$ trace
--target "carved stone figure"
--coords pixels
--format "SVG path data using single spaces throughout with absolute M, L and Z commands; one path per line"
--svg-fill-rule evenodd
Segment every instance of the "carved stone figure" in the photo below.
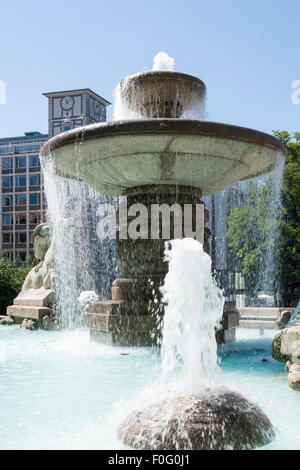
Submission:
M 34 253 L 35 257 L 41 260 L 28 274 L 23 284 L 22 291 L 23 292 L 29 289 L 38 289 L 42 288 L 47 289 L 51 289 L 52 282 L 55 276 L 53 247 L 51 243 L 49 224 L 43 223 L 37 226 L 34 231 L 35 236 L 34 247 Z
M 34 322 L 36 327 L 40 326 L 44 328 L 50 328 L 47 322 L 43 322 L 44 317 L 52 318 L 53 296 L 53 281 L 55 277 L 54 260 L 54 250 L 51 242 L 49 225 L 45 223 L 41 223 L 34 230 L 35 237 L 34 248 L 35 257 L 41 261 L 29 272 L 25 280 L 20 293 L 14 300 L 14 304 L 7 308 L 7 315 L 11 316 L 16 323 L 23 324 L 23 328 L 28 328 Z M 25 318 L 26 322 L 22 322 Z M 31 324 L 28 320 L 32 320 Z

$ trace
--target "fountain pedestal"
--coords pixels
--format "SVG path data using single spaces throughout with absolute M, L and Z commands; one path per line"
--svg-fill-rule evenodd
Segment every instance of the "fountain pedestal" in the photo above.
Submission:
M 112 284 L 112 300 L 108 301 L 90 303 L 86 317 L 86 325 L 90 331 L 90 337 L 92 341 L 121 346 L 151 346 L 160 343 L 162 318 L 164 313 L 161 290 L 168 267 L 168 263 L 164 261 L 165 241 L 176 238 L 176 223 L 172 209 L 181 211 L 182 217 L 178 217 L 182 225 L 180 234 L 187 235 L 184 230 L 188 228 L 184 222 L 184 213 L 189 204 L 191 211 L 191 229 L 200 236 L 205 251 L 209 254 L 209 246 L 208 239 L 211 231 L 203 226 L 208 222 L 209 215 L 201 199 L 202 195 L 200 189 L 186 186 L 166 185 L 136 187 L 124 192 L 125 198 L 120 202 L 118 219 L 121 226 L 123 220 L 124 226 L 120 227 L 117 243 L 118 277 Z M 223 328 L 217 335 L 219 342 L 225 342 L 234 339 L 234 328 L 238 323 L 238 314 L 233 303 L 225 303 L 224 311 Z M 131 211 L 134 207 L 140 213 L 147 211 L 147 220 L 143 227 L 139 227 L 144 238 L 130 238 L 130 224 L 137 220 L 135 210 Z M 155 226 L 154 213 L 157 209 L 161 209 L 159 223 L 155 233 Z M 202 209 L 203 219 L 197 219 L 197 204 Z M 168 227 L 170 222 L 170 236 L 164 232 Z M 126 234 L 128 238 L 121 238 Z
M 170 185 L 146 185 L 132 188 L 123 193 L 124 198 L 120 202 L 118 214 L 119 228 L 117 243 L 118 277 L 112 284 L 112 300 L 90 304 L 86 318 L 86 322 L 92 340 L 117 345 L 127 346 L 131 345 L 140 346 L 149 346 L 157 344 L 160 338 L 161 322 L 164 311 L 164 307 L 161 301 L 162 295 L 160 290 L 168 269 L 168 263 L 164 261 L 165 242 L 178 237 L 178 231 L 182 237 L 188 228 L 184 216 L 189 206 L 191 216 L 189 228 L 198 234 L 205 249 L 209 253 L 209 230 L 204 228 L 204 224 L 208 221 L 208 211 L 204 209 L 201 190 L 193 187 Z M 142 238 L 133 238 L 134 234 L 131 230 L 132 224 L 136 225 L 140 216 L 144 218 L 136 233 Z M 197 218 L 197 211 L 202 214 L 202 218 Z

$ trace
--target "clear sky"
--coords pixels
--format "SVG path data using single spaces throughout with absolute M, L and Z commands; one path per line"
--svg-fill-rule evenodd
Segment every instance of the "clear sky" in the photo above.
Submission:
M 112 102 L 114 88 L 123 77 L 152 67 L 154 54 L 163 50 L 175 59 L 175 70 L 192 74 L 204 80 L 207 86 L 209 119 L 250 127 L 269 132 L 273 129 L 300 130 L 300 104 L 296 105 L 291 102 L 291 85 L 294 80 L 300 80 L 300 0 L 104 0 L 55 0 L 45 1 L 25 0 L 0 2 L 0 79 L 6 83 L 6 104 L 0 104 L 0 137 L 23 135 L 24 131 L 37 130 L 47 133 L 47 99 L 40 94 L 45 92 L 88 87 Z M 109 110 L 108 117 L 113 115 Z

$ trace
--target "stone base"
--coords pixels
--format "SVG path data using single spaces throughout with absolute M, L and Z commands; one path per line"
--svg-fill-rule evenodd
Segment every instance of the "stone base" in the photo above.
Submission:
M 118 437 L 125 444 L 136 449 L 147 450 L 236 450 L 253 449 L 267 444 L 275 437 L 272 425 L 267 416 L 255 405 L 234 391 L 202 398 L 190 395 L 173 397 L 163 400 L 157 401 L 131 413 L 120 425 L 118 431 Z
M 90 331 L 90 337 L 91 341 L 109 345 L 130 347 L 131 346 L 147 347 L 160 345 L 161 336 L 161 323 L 160 316 L 147 314 L 148 303 L 138 304 L 133 301 L 117 300 L 110 300 L 99 302 L 91 302 L 85 315 L 85 322 L 86 326 Z M 216 339 L 219 344 L 227 343 L 235 340 L 235 328 L 239 323 L 239 315 L 235 308 L 235 302 L 225 302 L 222 324 L 223 328 L 216 332 Z
M 17 324 L 21 324 L 25 318 L 36 320 L 39 324 L 45 316 L 51 316 L 51 309 L 47 307 L 22 306 L 13 305 L 8 307 L 7 308 L 7 314 L 13 318 Z
M 229 343 L 235 341 L 236 337 L 236 327 L 239 326 L 239 313 L 236 309 L 235 302 L 227 301 L 224 304 L 222 323 L 222 329 L 217 331 L 216 334 L 217 344 L 224 344 Z
M 151 333 L 147 332 L 135 332 L 131 331 L 123 332 L 107 332 L 99 330 L 93 329 L 89 329 L 90 336 L 90 340 L 97 343 L 104 344 L 109 346 L 130 347 L 153 347 L 153 339 Z
M 22 324 L 24 319 L 32 320 L 36 321 L 38 326 L 46 329 L 50 328 L 50 321 L 52 313 L 51 307 L 53 300 L 53 291 L 48 289 L 48 290 L 42 288 L 40 289 L 29 289 L 22 292 L 14 299 L 14 305 L 8 306 L 7 309 L 7 314 L 13 318 L 16 324 Z M 45 321 L 48 316 L 49 322 Z
M 157 325 L 157 318 L 153 315 L 136 314 L 135 304 L 128 301 L 112 301 L 94 302 L 90 302 L 85 318 L 86 326 L 90 331 L 90 339 L 95 342 L 109 345 L 130 347 L 131 346 L 147 347 L 155 345 L 158 341 L 159 333 L 159 329 Z
M 281 315 L 284 311 L 288 311 L 292 313 L 294 309 L 293 308 L 277 307 L 239 307 L 240 319 L 240 327 L 250 328 L 279 329 L 278 323 L 280 319 Z
M 21 292 L 14 300 L 14 305 L 30 306 L 43 307 L 51 307 L 53 300 L 53 291 L 49 289 L 45 289 L 29 289 Z

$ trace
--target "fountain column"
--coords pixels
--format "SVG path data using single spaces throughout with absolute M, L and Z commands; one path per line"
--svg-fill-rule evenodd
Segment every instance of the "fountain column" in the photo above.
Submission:
M 195 231 L 201 228 L 203 232 L 203 243 L 205 251 L 209 254 L 209 246 L 208 239 L 210 235 L 209 229 L 204 229 L 204 225 L 208 220 L 208 212 L 205 208 L 203 220 L 196 220 L 196 205 L 205 205 L 201 199 L 202 194 L 200 188 L 176 185 L 146 185 L 130 188 L 122 194 L 126 197 L 126 207 L 122 209 L 126 211 L 135 204 L 143 205 L 148 214 L 148 232 L 143 234 L 143 238 L 134 239 L 129 236 L 125 239 L 117 238 L 118 277 L 112 284 L 112 301 L 91 303 L 87 317 L 87 326 L 91 327 L 91 338 L 97 341 L 123 345 L 152 345 L 158 343 L 160 336 L 160 322 L 164 312 L 164 306 L 161 302 L 161 287 L 168 269 L 168 264 L 164 260 L 164 251 L 166 239 L 163 232 L 163 223 L 170 223 L 170 235 L 167 239 L 171 240 L 177 238 L 174 225 L 174 218 L 171 210 L 174 203 L 181 208 L 182 235 L 184 236 L 184 211 L 187 204 L 192 208 L 191 229 Z M 160 215 L 158 230 L 156 234 L 151 231 L 151 210 L 154 206 L 160 209 L 164 204 L 170 211 L 170 218 L 164 221 Z M 135 216 L 127 216 L 126 231 Z M 110 322 L 104 322 L 105 315 Z M 201 222 L 202 227 L 198 227 Z

